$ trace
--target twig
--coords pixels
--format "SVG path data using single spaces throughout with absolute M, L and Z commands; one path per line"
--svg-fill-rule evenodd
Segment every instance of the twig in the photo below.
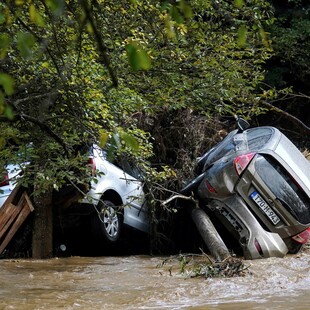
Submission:
M 180 194 L 176 194 L 178 195 L 175 195 L 169 198 L 163 202 L 161 204 L 165 206 L 166 205 L 172 201 L 176 199 L 180 199 L 179 198 L 181 199 L 190 200 L 194 202 L 196 202 L 196 200 L 191 196 L 185 196 Z

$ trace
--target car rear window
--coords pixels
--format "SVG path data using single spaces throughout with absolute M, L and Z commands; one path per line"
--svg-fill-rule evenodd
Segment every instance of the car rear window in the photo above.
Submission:
M 259 175 L 266 184 L 271 190 L 277 198 L 282 204 L 300 223 L 304 224 L 308 224 L 310 221 L 310 203 L 309 198 L 296 182 L 290 175 L 273 157 L 266 155 L 262 156 L 258 156 L 256 163 L 256 169 Z
M 215 161 L 223 157 L 230 156 L 236 152 L 236 147 L 238 143 L 242 144 L 245 143 L 247 150 L 258 151 L 263 148 L 273 135 L 274 130 L 269 127 L 254 127 L 256 128 L 249 129 L 245 131 L 241 134 L 236 135 L 235 136 L 236 132 L 230 132 L 231 138 L 227 137 L 223 142 L 218 144 L 212 156 L 213 156 L 212 161 Z M 238 135 L 240 139 L 236 140 L 236 138 Z
M 259 127 L 257 128 L 250 129 L 246 131 L 248 143 L 248 146 L 249 150 L 260 150 L 269 141 L 272 136 L 273 132 L 272 128 L 264 127 L 261 128 Z

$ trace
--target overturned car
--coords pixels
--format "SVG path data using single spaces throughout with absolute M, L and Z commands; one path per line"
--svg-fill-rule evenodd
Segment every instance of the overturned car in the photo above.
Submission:
M 220 224 L 219 233 L 226 232 L 237 241 L 245 258 L 250 259 L 265 258 L 274 256 L 282 257 L 288 253 L 297 253 L 303 244 L 307 242 L 310 236 L 310 163 L 290 140 L 276 128 L 267 126 L 252 128 L 243 120 L 239 120 L 239 129 L 230 132 L 227 137 L 199 159 L 197 167 L 197 177 L 180 191 L 185 195 L 194 195 L 199 201 L 200 208 L 204 210 L 209 216 Z M 195 225 L 205 225 L 200 222 Z

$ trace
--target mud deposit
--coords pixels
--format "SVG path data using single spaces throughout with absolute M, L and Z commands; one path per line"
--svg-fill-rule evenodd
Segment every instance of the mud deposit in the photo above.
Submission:
M 164 258 L 160 257 L 140 256 L 114 257 L 82 257 L 56 258 L 48 260 L 0 260 L 1 281 L 0 286 L 0 309 L 114 309 L 247 309 L 310 309 L 310 250 L 306 249 L 299 254 L 281 259 L 276 258 L 244 262 L 249 268 L 250 274 L 244 277 L 228 278 L 191 278 L 184 274 L 180 274 L 180 266 L 176 259 L 163 266 L 160 266 Z

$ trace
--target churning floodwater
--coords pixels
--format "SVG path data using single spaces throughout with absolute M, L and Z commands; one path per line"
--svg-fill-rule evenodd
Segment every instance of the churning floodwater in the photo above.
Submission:
M 244 262 L 250 272 L 246 277 L 223 278 L 192 278 L 180 273 L 180 268 L 177 260 L 172 260 L 166 264 L 162 265 L 164 257 L 138 256 L 110 257 L 81 257 L 55 258 L 47 260 L 20 259 L 14 260 L 0 260 L 1 281 L 0 286 L 0 309 L 6 310 L 11 309 L 93 309 L 203 309 L 310 309 L 310 250 L 306 249 L 297 255 L 292 255 L 282 259 L 276 258 Z

